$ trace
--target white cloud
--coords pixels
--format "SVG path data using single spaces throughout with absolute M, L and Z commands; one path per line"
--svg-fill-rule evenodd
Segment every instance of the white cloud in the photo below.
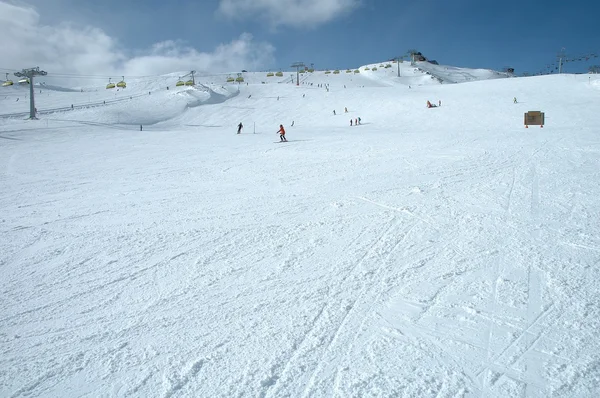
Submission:
M 273 62 L 274 47 L 267 43 L 255 43 L 251 34 L 245 33 L 229 43 L 220 45 L 211 53 L 199 52 L 193 48 L 184 46 L 174 41 L 166 41 L 155 44 L 149 53 L 127 60 L 124 64 L 124 70 L 130 75 L 147 75 L 177 71 L 181 71 L 194 68 L 204 71 L 238 71 L 244 69 L 259 69 Z
M 89 26 L 81 26 L 67 22 L 56 25 L 41 25 L 39 13 L 33 7 L 12 2 L 0 1 L 0 36 L 2 40 L 2 57 L 0 63 L 0 68 L 19 69 L 38 66 L 50 73 L 89 75 L 139 76 L 160 74 L 193 69 L 201 71 L 220 72 L 237 71 L 243 69 L 259 69 L 267 67 L 273 62 L 274 47 L 267 43 L 256 42 L 250 34 L 244 34 L 228 43 L 222 44 L 210 52 L 202 52 L 176 41 L 166 41 L 159 43 L 144 51 L 136 50 L 136 56 L 129 56 L 118 40 L 108 35 L 100 29 Z
M 220 0 L 219 12 L 228 17 L 235 19 L 240 19 L 261 18 L 266 19 L 272 27 L 284 26 L 305 27 L 313 27 L 330 21 L 340 16 L 345 15 L 355 10 L 361 4 L 362 0 Z

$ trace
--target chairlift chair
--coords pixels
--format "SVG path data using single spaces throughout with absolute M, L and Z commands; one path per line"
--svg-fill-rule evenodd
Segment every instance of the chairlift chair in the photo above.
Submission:
M 124 76 L 123 76 L 121 81 L 116 84 L 117 87 L 122 88 L 126 88 L 126 82 L 124 80 Z
M 179 79 L 176 84 L 177 87 L 184 86 L 185 84 L 185 83 L 182 79 L 181 81 L 181 77 L 179 77 Z
M 109 82 L 106 86 L 106 89 L 112 89 L 116 87 L 116 85 L 115 84 L 111 82 L 111 78 L 109 78 Z
M 8 77 L 9 73 L 6 73 L 6 79 L 2 84 L 2 86 L 6 87 L 7 86 L 12 86 L 14 84 L 12 80 L 8 80 L 10 79 Z
M 28 78 L 25 77 L 21 79 L 17 82 L 22 85 L 29 84 L 30 82 Z

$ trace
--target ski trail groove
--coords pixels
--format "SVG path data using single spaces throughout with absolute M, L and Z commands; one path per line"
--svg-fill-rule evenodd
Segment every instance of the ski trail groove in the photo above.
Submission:
M 364 283 L 358 295 L 351 305 L 349 310 L 338 327 L 334 336 L 324 350 L 316 364 L 309 380 L 305 387 L 302 397 L 306 397 L 310 396 L 312 388 L 314 387 L 317 377 L 323 369 L 323 365 L 326 356 L 331 352 L 344 328 L 345 325 L 354 314 L 359 303 L 366 295 L 369 287 L 376 285 L 376 282 L 369 283 Z M 421 221 L 418 221 L 410 225 L 403 235 L 392 247 L 386 254 L 385 259 L 380 262 L 380 265 L 370 274 L 377 276 L 382 268 L 387 264 L 391 256 L 404 241 L 409 233 Z M 359 331 L 364 323 L 366 318 L 370 312 L 368 312 L 374 305 L 374 303 L 382 293 L 381 289 L 374 299 L 370 301 L 371 305 L 363 314 L 363 318 L 359 325 L 355 330 L 351 346 L 353 346 L 356 341 Z M 394 224 L 384 235 L 385 238 L 395 226 Z M 348 351 L 346 351 L 343 360 L 347 357 Z
M 288 384 L 288 380 L 284 383 L 283 379 L 293 377 L 293 375 L 289 375 L 294 364 L 300 358 L 320 348 L 306 347 L 323 334 L 327 335 L 330 329 L 327 326 L 327 320 L 322 320 L 324 314 L 328 313 L 329 309 L 334 307 L 337 303 L 330 299 L 327 304 L 323 305 L 320 311 L 311 323 L 311 327 L 304 336 L 295 350 L 286 362 L 275 383 L 270 386 L 268 390 L 262 393 L 261 396 L 268 397 L 277 397 L 281 388 Z M 382 233 L 378 235 L 374 242 L 354 264 L 339 282 L 340 287 L 336 290 L 335 297 L 337 298 L 344 287 L 344 282 L 353 275 L 355 271 L 362 263 L 376 248 L 394 226 L 395 217 L 388 222 L 390 224 Z M 349 247 L 364 235 L 364 230 L 346 247 Z M 336 329 L 336 334 L 340 327 L 341 322 Z M 342 320 L 342 324 L 347 315 L 347 313 Z M 319 326 L 322 321 L 325 325 Z
M 491 360 L 491 345 L 495 322 L 495 318 L 497 314 L 498 308 L 498 291 L 499 269 L 499 259 L 497 256 L 494 262 L 493 278 L 492 282 L 491 309 L 491 315 L 488 321 L 488 326 L 486 340 L 486 360 L 488 364 Z M 486 395 L 489 386 L 488 383 L 488 378 L 484 373 L 482 383 L 482 397 Z

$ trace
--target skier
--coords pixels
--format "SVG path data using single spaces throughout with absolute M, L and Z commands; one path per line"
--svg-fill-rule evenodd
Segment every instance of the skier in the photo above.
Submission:
M 336 111 L 334 109 L 333 111 L 333 115 L 336 115 Z
M 285 136 L 285 130 L 283 126 L 283 125 L 280 124 L 280 129 L 276 132 L 280 134 L 280 141 L 283 142 L 287 142 L 287 140 Z
M 362 118 L 358 117 L 358 122 L 359 126 L 361 123 L 361 119 Z
M 348 113 L 348 110 L 346 106 L 345 109 L 345 113 Z
M 350 119 L 350 126 L 353 126 L 353 121 L 354 120 Z
M 358 125 L 358 118 L 355 118 L 355 125 Z
M 243 127 L 243 124 L 240 122 L 238 126 L 237 134 L 240 134 Z
M 516 105 L 517 101 L 517 100 L 515 96 L 513 99 L 513 103 L 515 103 Z

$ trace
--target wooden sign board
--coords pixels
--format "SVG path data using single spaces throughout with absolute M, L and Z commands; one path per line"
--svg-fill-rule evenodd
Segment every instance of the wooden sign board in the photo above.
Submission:
M 530 125 L 538 125 L 542 128 L 545 120 L 544 113 L 540 111 L 530 111 L 524 114 L 524 124 L 526 128 Z

